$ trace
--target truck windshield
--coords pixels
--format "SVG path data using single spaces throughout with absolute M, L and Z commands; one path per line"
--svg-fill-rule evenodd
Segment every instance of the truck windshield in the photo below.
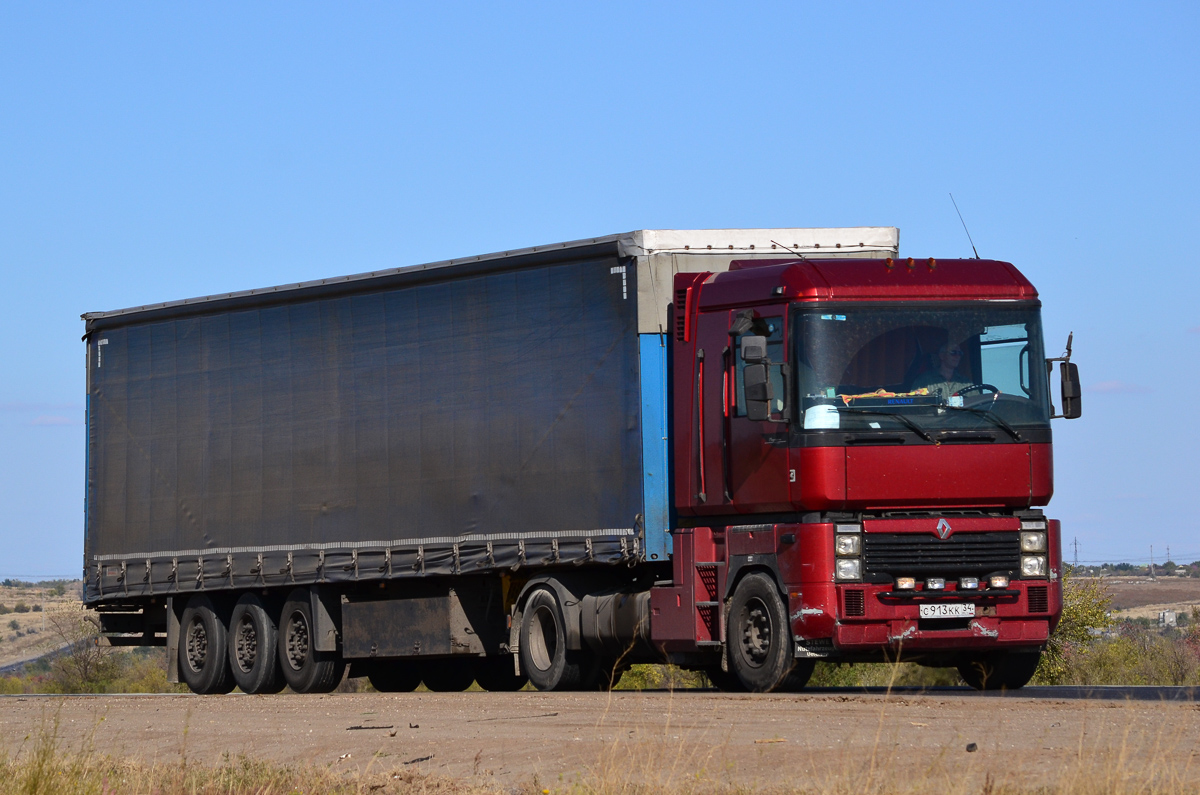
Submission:
M 792 334 L 796 351 L 799 416 L 803 429 L 903 430 L 915 423 L 924 431 L 987 430 L 1018 438 L 1020 427 L 1047 427 L 1049 417 L 1039 308 L 1028 305 L 925 305 L 902 307 L 853 306 L 805 308 L 796 311 Z M 887 416 L 899 413 L 910 422 Z

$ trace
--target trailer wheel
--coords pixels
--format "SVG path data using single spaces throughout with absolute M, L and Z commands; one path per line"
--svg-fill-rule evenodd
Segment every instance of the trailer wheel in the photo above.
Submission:
M 774 582 L 766 575 L 752 572 L 739 582 L 730 604 L 727 641 L 730 669 L 747 689 L 753 692 L 770 692 L 784 685 L 793 668 L 792 640 L 786 610 Z
M 285 687 L 286 683 L 283 678 L 276 651 L 278 631 L 276 623 L 255 594 L 245 594 L 236 603 L 230 617 L 227 646 L 229 666 L 233 680 L 242 691 L 249 694 L 277 693 Z
M 178 654 L 180 677 L 195 694 L 227 694 L 234 688 L 235 684 L 228 667 L 226 653 L 226 626 L 207 596 L 199 595 L 190 598 L 181 618 Z
M 570 652 L 566 645 L 566 627 L 562 611 L 554 591 L 548 588 L 538 588 L 529 595 L 523 608 L 520 631 L 519 654 L 522 671 L 528 676 L 530 682 L 540 691 L 579 690 L 592 682 L 583 652 Z
M 415 662 L 398 660 L 396 661 L 373 661 L 367 669 L 367 677 L 373 687 L 380 692 L 413 692 L 421 683 L 421 670 Z
M 999 652 L 968 659 L 959 663 L 957 667 L 960 675 L 967 684 L 974 689 L 982 691 L 1011 690 L 1019 689 L 1029 682 L 1036 670 L 1041 658 L 1041 651 L 1035 652 Z
M 472 659 L 442 659 L 426 661 L 422 667 L 422 681 L 429 690 L 435 692 L 460 692 L 468 689 L 475 680 L 475 674 L 472 667 Z
M 277 647 L 280 666 L 287 685 L 299 693 L 325 693 L 333 691 L 340 683 L 345 670 L 345 663 L 337 653 L 319 652 L 315 650 L 314 624 L 308 590 L 304 589 L 293 591 L 284 605 L 279 626 Z
M 528 681 L 528 676 L 514 672 L 514 661 L 509 654 L 500 656 L 476 658 L 474 665 L 474 671 L 475 681 L 485 690 L 492 692 L 512 692 L 519 691 Z

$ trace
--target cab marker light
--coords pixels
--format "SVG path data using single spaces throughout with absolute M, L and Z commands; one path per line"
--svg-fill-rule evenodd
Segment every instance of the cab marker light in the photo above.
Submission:
M 945 590 L 945 582 L 944 578 L 927 578 L 925 583 L 926 590 Z
M 959 590 L 979 590 L 979 579 L 975 577 L 962 577 L 959 581 Z
M 911 590 L 915 589 L 915 578 L 911 577 L 900 577 L 896 579 L 896 588 L 899 590 Z
M 989 579 L 989 584 L 991 588 L 998 589 L 1004 589 L 1008 587 L 1010 581 L 1008 575 L 992 575 Z

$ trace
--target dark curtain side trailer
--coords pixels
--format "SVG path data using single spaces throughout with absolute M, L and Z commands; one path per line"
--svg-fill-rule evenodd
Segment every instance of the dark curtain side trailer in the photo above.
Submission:
M 491 688 L 517 687 L 530 672 L 543 687 L 592 686 L 621 655 L 655 658 L 645 625 L 648 588 L 672 577 L 668 367 L 675 273 L 725 270 L 731 261 L 789 256 L 785 250 L 864 258 L 896 255 L 897 231 L 889 227 L 830 230 L 646 231 L 294 285 L 85 315 L 87 351 L 87 476 L 84 573 L 86 602 L 99 611 L 104 632 L 114 644 L 166 644 L 172 672 L 198 691 L 324 690 L 336 684 L 347 660 L 381 689 L 408 689 L 423 679 L 430 688 L 457 689 L 474 678 Z

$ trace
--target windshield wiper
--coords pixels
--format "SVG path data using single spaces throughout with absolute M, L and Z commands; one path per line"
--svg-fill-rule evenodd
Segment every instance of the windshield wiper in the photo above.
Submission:
M 840 412 L 859 414 L 863 415 L 884 416 L 893 418 L 900 422 L 916 433 L 922 438 L 929 442 L 937 444 L 936 440 L 923 428 L 905 415 L 895 412 L 879 411 L 859 408 L 835 406 L 836 410 Z
M 1007 422 L 1000 417 L 990 413 L 990 409 L 985 409 L 974 407 L 957 406 L 947 405 L 942 407 L 952 410 L 968 412 L 983 417 L 1004 430 L 1016 441 L 1023 441 L 1020 433 Z

